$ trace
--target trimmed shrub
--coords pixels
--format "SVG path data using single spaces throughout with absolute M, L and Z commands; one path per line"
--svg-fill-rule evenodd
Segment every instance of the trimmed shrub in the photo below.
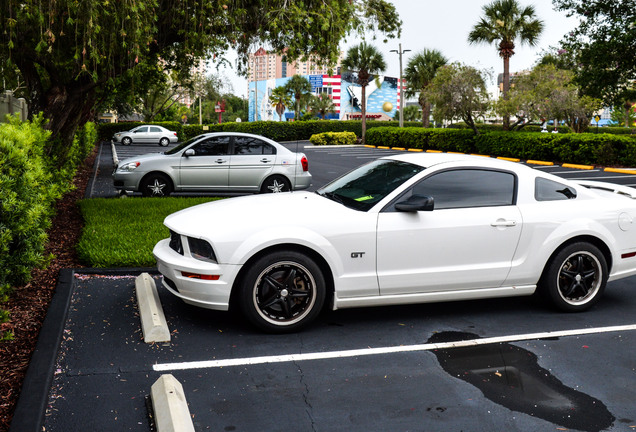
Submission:
M 310 142 L 315 145 L 348 145 L 355 144 L 357 140 L 355 133 L 351 132 L 324 132 L 326 133 L 315 134 L 310 137 Z

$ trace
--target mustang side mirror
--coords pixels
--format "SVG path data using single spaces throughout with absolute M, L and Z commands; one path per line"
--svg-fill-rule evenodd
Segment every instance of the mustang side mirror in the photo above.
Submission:
M 433 197 L 420 195 L 413 195 L 406 200 L 396 203 L 395 207 L 397 211 L 404 212 L 431 211 L 434 209 L 434 201 Z
M 190 156 L 194 156 L 195 154 L 195 150 L 193 149 L 189 149 L 184 152 L 184 156 L 188 157 Z

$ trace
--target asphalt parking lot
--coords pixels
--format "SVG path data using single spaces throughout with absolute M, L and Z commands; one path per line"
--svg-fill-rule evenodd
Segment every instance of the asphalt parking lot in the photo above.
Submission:
M 580 314 L 555 313 L 535 297 L 436 304 L 327 311 L 308 330 L 292 335 L 265 335 L 255 331 L 234 314 L 206 310 L 186 305 L 160 288 L 159 278 L 155 277 L 171 337 L 170 343 L 144 344 L 137 305 L 134 293 L 135 278 L 145 269 L 119 269 L 115 271 L 64 271 L 47 317 L 12 426 L 12 431 L 149 431 L 154 429 L 148 402 L 151 385 L 163 374 L 172 374 L 183 386 L 195 430 L 230 431 L 543 431 L 566 430 L 599 431 L 626 431 L 636 429 L 636 359 L 633 351 L 636 340 L 636 277 L 609 283 L 602 301 L 591 310 Z M 391 151 L 356 147 L 348 149 L 305 148 L 314 178 L 336 176 L 363 161 Z M 86 197 L 117 196 L 110 185 L 109 146 L 102 146 L 98 167 Z M 605 173 L 600 170 L 575 170 L 558 167 L 539 167 L 566 177 L 600 177 L 622 184 L 636 184 L 636 176 Z

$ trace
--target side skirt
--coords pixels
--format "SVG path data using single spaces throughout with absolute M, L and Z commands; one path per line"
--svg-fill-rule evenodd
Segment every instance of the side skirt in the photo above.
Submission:
M 384 296 L 375 296 L 344 298 L 339 298 L 336 292 L 334 296 L 333 310 L 357 307 L 383 306 L 409 304 L 443 302 L 504 297 L 523 296 L 532 295 L 536 289 L 536 285 L 518 286 L 468 290 L 444 291 Z

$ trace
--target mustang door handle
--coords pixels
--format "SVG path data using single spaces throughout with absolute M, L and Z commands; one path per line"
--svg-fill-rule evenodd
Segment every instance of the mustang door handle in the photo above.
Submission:
M 498 220 L 492 223 L 491 222 L 491 226 L 496 227 L 512 227 L 517 225 L 517 222 L 514 220 L 510 220 L 498 219 Z

